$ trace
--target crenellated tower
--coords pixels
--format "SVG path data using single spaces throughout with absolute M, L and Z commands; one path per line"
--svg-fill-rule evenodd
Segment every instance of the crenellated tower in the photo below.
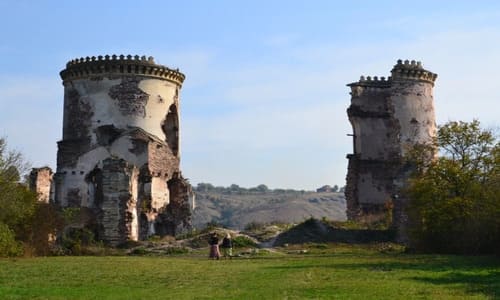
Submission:
M 353 129 L 353 153 L 346 156 L 349 161 L 346 187 L 347 213 L 349 219 L 357 219 L 367 216 L 376 216 L 382 214 L 386 209 L 386 205 L 392 202 L 394 206 L 394 220 L 395 226 L 405 222 L 402 210 L 405 201 L 400 194 L 406 183 L 411 170 L 404 162 L 404 158 L 410 148 L 415 145 L 431 142 L 436 133 L 433 92 L 434 82 L 437 75 L 423 68 L 420 62 L 398 60 L 396 65 L 392 69 L 390 77 L 361 77 L 359 81 L 347 85 L 351 88 L 351 104 L 347 111 L 349 119 Z
M 91 219 L 87 222 L 93 224 L 98 238 L 114 245 L 130 240 L 144 239 L 151 235 L 174 235 L 177 227 L 190 221 L 189 199 L 190 195 L 190 184 L 180 175 L 180 150 L 179 101 L 181 85 L 186 77 L 178 71 L 155 63 L 152 57 L 106 55 L 81 58 L 70 61 L 60 73 L 64 88 L 64 110 L 62 140 L 58 142 L 57 171 L 54 177 L 55 192 L 54 202 L 63 207 L 74 207 L 90 210 Z

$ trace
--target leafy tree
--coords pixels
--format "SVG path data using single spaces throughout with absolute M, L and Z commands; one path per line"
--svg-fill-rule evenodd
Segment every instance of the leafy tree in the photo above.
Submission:
M 29 190 L 26 184 L 20 182 L 21 176 L 27 172 L 29 164 L 25 160 L 20 152 L 7 150 L 7 144 L 4 138 L 0 138 L 0 232 L 0 256 L 10 256 L 23 254 L 23 250 L 28 250 L 33 254 L 43 254 L 45 255 L 49 253 L 49 234 L 55 234 L 55 229 L 62 226 L 62 221 L 56 209 L 50 204 L 38 202 L 36 193 Z
M 332 189 L 333 192 L 338 192 L 339 190 L 339 186 L 338 185 L 334 185 Z
M 32 216 L 35 210 L 36 195 L 30 191 L 23 185 L 19 181 L 22 173 L 27 170 L 27 164 L 20 153 L 16 151 L 8 151 L 5 138 L 0 138 L 0 227 L 0 256 L 9 256 L 19 254 L 20 248 L 20 244 L 17 240 L 27 226 L 25 221 Z
M 15 233 L 4 223 L 0 222 L 0 257 L 5 256 L 9 257 L 12 256 L 19 256 L 22 252 L 22 247 L 21 243 L 20 243 L 15 240 Z
M 415 175 L 410 182 L 409 193 L 410 199 L 409 214 L 411 227 L 409 232 L 412 245 L 416 248 L 424 251 L 471 254 L 500 252 L 500 145 L 492 131 L 481 129 L 479 121 L 475 120 L 471 122 L 449 122 L 439 127 L 437 138 L 434 144 L 415 148 L 412 157 L 417 166 Z M 440 157 L 432 159 L 435 149 L 439 149 Z
M 261 184 L 257 186 L 256 189 L 260 192 L 265 193 L 269 191 L 269 189 L 265 184 Z
M 213 185 L 209 183 L 198 183 L 196 189 L 196 191 L 201 192 L 206 192 L 213 191 L 215 189 Z

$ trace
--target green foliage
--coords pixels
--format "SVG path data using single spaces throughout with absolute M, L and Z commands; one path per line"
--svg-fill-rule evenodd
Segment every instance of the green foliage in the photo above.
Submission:
M 22 239 L 25 243 L 26 247 L 29 247 L 30 253 L 33 255 L 47 255 L 52 254 L 54 241 L 57 233 L 58 232 L 63 229 L 65 223 L 63 218 L 60 213 L 53 204 L 50 204 L 37 202 L 35 206 L 35 210 L 31 218 L 26 220 L 26 227 Z
M 261 184 L 257 186 L 256 189 L 260 192 L 265 193 L 269 191 L 269 189 L 265 184 Z
M 223 225 L 215 220 L 212 220 L 206 224 L 206 226 L 203 231 L 206 232 L 211 231 L 219 227 L 223 227 Z
M 258 186 L 248 188 L 242 187 L 236 184 L 232 184 L 228 187 L 220 186 L 215 186 L 209 183 L 198 183 L 196 187 L 193 187 L 193 191 L 201 193 L 215 193 L 227 195 L 241 195 L 264 194 L 302 194 L 307 192 L 305 190 L 283 189 L 279 188 L 275 189 L 270 189 L 267 185 L 263 184 L 259 184 Z M 336 185 L 337 191 L 340 188 Z
M 148 252 L 145 247 L 136 247 L 138 248 L 134 248 L 130 253 L 130 255 L 138 255 L 142 256 L 148 254 Z
M 5 138 L 0 138 L 0 173 L 4 180 L 10 182 L 19 182 L 21 175 L 25 173 L 29 169 L 29 165 L 24 159 L 21 153 L 17 151 L 13 150 L 7 151 L 7 143 Z
M 94 233 L 87 228 L 80 228 L 68 227 L 63 234 L 60 241 L 62 246 L 69 254 L 76 255 L 82 255 L 87 254 L 85 247 L 93 246 L 97 244 L 95 238 Z
M 196 189 L 194 190 L 201 192 L 206 192 L 213 191 L 215 188 L 212 184 L 208 183 L 198 183 Z
M 433 160 L 427 159 L 432 153 L 432 147 L 421 147 L 412 154 L 417 167 L 417 171 L 410 184 L 409 193 L 411 200 L 409 212 L 411 228 L 410 235 L 413 246 L 417 249 L 426 251 L 450 253 L 463 253 L 472 254 L 500 252 L 500 146 L 492 132 L 487 130 L 482 130 L 478 121 L 468 122 L 449 122 L 439 127 L 436 145 L 443 156 Z
M 262 222 L 252 221 L 245 226 L 244 230 L 247 231 L 258 231 L 263 229 L 268 225 Z
M 31 235 L 31 221 L 36 212 L 37 206 L 36 194 L 28 190 L 27 186 L 19 182 L 21 175 L 25 173 L 27 169 L 27 164 L 20 153 L 16 151 L 7 151 L 7 145 L 5 139 L 0 138 L 0 221 L 2 225 L 2 236 L 3 250 L 1 251 L 0 256 L 5 255 L 13 255 L 22 253 L 19 246 L 21 241 L 29 242 Z M 10 245 L 8 250 L 6 244 Z
M 233 244 L 233 247 L 237 248 L 250 247 L 255 247 L 256 245 L 256 243 L 251 239 L 245 236 L 237 236 L 232 240 Z
M 8 257 L 21 255 L 23 252 L 21 244 L 15 240 L 15 235 L 13 231 L 4 223 L 0 222 L 0 257 Z

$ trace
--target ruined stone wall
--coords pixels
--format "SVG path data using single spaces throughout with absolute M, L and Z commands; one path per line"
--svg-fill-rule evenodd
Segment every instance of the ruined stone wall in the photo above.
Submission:
M 179 103 L 179 92 L 185 76 L 178 71 L 156 64 L 152 58 L 115 55 L 83 58 L 70 61 L 61 73 L 64 89 L 63 139 L 58 144 L 57 172 L 54 177 L 55 189 L 54 202 L 64 207 L 81 207 L 90 208 L 98 214 L 99 237 L 113 245 L 129 239 L 137 240 L 156 233 L 155 228 L 160 220 L 158 216 L 172 200 L 188 202 L 188 198 L 170 191 L 167 182 L 179 173 L 180 154 Z
M 100 210 L 98 223 L 100 224 L 99 230 L 101 238 L 110 244 L 115 245 L 126 242 L 128 238 L 135 237 L 134 228 L 134 209 L 136 206 L 137 200 L 136 195 L 133 195 L 133 183 L 132 179 L 136 170 L 133 165 L 128 164 L 124 159 L 107 158 L 103 161 L 102 180 L 102 187 L 103 197 L 101 205 L 98 206 Z
M 410 171 L 403 160 L 409 149 L 416 144 L 431 142 L 436 130 L 432 89 L 437 75 L 425 70 L 419 62 L 413 62 L 399 60 L 391 72 L 392 76 L 387 78 L 363 77 L 358 81 L 348 85 L 351 89 L 351 104 L 347 111 L 353 130 L 353 153 L 347 156 L 349 161 L 346 188 L 347 214 L 349 219 L 358 219 L 371 214 L 379 214 L 384 213 L 386 203 L 393 201 L 396 213 L 394 216 L 398 223 L 402 223 L 404 208 L 404 198 L 400 194 L 407 181 Z
M 41 168 L 34 168 L 31 172 L 29 176 L 29 185 L 31 190 L 36 192 L 40 202 L 48 203 L 54 198 L 52 193 L 53 189 L 53 174 L 52 170 L 48 167 L 43 167 Z

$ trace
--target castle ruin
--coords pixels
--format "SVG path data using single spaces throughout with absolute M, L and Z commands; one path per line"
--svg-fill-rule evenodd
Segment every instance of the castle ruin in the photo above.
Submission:
M 349 119 L 353 129 L 353 153 L 347 155 L 348 165 L 347 183 L 345 192 L 347 203 L 347 215 L 350 220 L 357 220 L 368 215 L 383 214 L 390 202 L 393 207 L 393 226 L 399 228 L 405 224 L 406 220 L 404 209 L 406 200 L 402 192 L 413 168 L 404 159 L 410 149 L 417 144 L 431 143 L 436 134 L 433 92 L 433 88 L 437 75 L 423 68 L 420 62 L 398 60 L 391 72 L 391 77 L 361 77 L 359 81 L 347 85 L 351 88 L 351 104 L 347 111 Z
M 68 62 L 65 69 L 60 72 L 64 88 L 64 110 L 62 140 L 58 142 L 57 171 L 52 177 L 52 171 L 47 168 L 34 169 L 31 175 L 32 188 L 39 192 L 40 197 L 61 207 L 79 208 L 87 211 L 89 216 L 86 226 L 92 226 L 98 239 L 115 246 L 128 240 L 142 240 L 152 235 L 174 235 L 179 226 L 189 225 L 193 202 L 191 186 L 182 176 L 179 168 L 180 158 L 179 100 L 181 87 L 185 77 L 181 72 L 155 63 L 152 57 L 106 55 L 76 59 Z

